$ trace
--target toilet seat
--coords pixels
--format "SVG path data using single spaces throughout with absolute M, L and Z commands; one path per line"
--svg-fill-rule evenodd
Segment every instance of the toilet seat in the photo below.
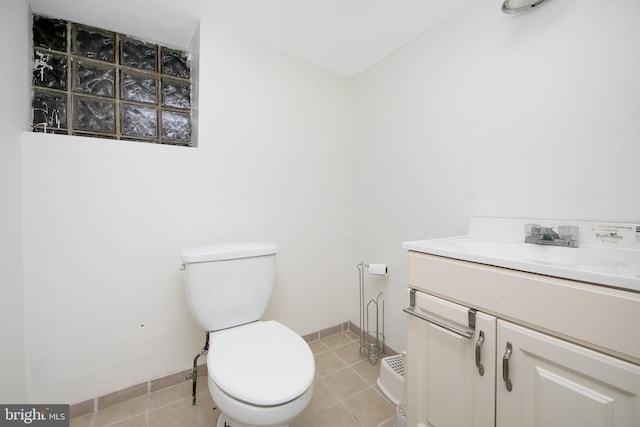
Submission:
M 260 321 L 212 333 L 210 349 L 207 358 L 209 376 L 222 391 L 235 399 L 252 405 L 263 406 L 273 406 L 280 405 L 295 399 L 307 391 L 312 384 L 315 373 L 315 365 L 313 355 L 307 343 L 296 333 L 276 321 Z

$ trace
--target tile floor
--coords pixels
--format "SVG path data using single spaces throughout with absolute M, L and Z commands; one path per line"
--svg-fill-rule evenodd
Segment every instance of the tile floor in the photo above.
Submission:
M 379 373 L 380 363 L 373 365 L 359 354 L 358 336 L 350 330 L 309 342 L 316 361 L 316 373 L 313 398 L 301 416 L 291 423 L 291 427 L 348 427 L 353 426 L 376 427 L 393 427 L 395 419 L 395 407 L 380 392 L 375 383 Z M 197 406 L 191 406 L 191 381 L 188 381 L 71 420 L 70 427 L 215 427 L 219 412 L 211 398 L 207 388 L 206 377 L 199 377 L 198 382 Z

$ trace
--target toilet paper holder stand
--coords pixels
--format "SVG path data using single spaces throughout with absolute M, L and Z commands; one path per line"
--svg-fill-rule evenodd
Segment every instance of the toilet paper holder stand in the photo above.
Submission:
M 375 364 L 383 356 L 384 346 L 384 296 L 383 292 L 379 292 L 376 298 L 371 298 L 365 305 L 365 268 L 370 274 L 381 275 L 387 275 L 387 270 L 386 265 L 376 264 L 369 265 L 364 262 L 360 262 L 357 266 L 359 273 L 360 316 L 359 322 L 360 336 L 360 353 L 368 358 L 371 364 Z M 375 316 L 375 330 L 372 330 L 371 325 L 372 320 Z

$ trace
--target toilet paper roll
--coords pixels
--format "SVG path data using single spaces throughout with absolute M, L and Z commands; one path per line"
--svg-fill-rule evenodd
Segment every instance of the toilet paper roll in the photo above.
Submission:
M 385 264 L 370 264 L 368 270 L 369 274 L 376 275 L 382 275 L 387 276 L 388 272 L 387 265 Z

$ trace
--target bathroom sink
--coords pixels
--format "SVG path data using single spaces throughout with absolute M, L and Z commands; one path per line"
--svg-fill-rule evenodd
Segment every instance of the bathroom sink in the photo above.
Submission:
M 586 282 L 640 292 L 640 251 L 633 247 L 624 248 L 592 245 L 571 248 L 539 245 L 519 242 L 511 235 L 500 241 L 499 235 L 480 232 L 470 226 L 470 235 L 409 242 L 403 244 L 404 249 L 490 265 Z
M 473 240 L 466 238 L 448 240 L 451 246 L 462 252 L 476 253 L 491 257 L 527 261 L 534 263 L 564 266 L 568 268 L 613 269 L 626 266 L 633 261 L 626 256 L 631 255 L 630 251 L 616 251 L 612 254 L 611 249 L 589 248 L 582 248 L 575 250 L 549 246 L 539 246 L 523 243 L 490 242 Z

